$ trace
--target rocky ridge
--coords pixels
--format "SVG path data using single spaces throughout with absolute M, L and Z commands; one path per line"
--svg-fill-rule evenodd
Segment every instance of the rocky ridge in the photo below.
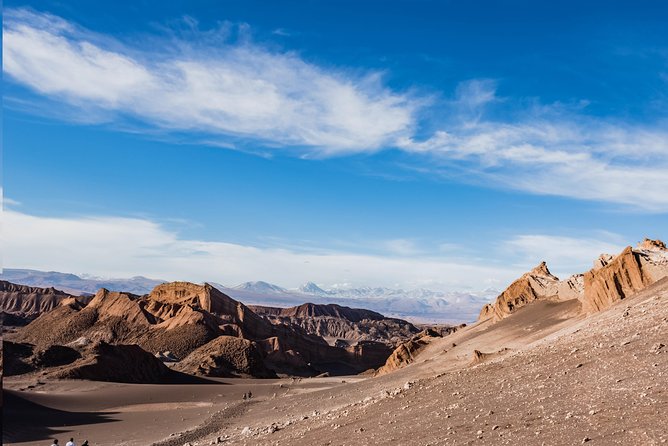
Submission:
M 546 299 L 563 300 L 578 299 L 585 314 L 602 310 L 621 300 L 631 296 L 668 275 L 668 251 L 665 244 L 659 240 L 644 239 L 636 248 L 627 247 L 618 255 L 603 254 L 595 260 L 593 268 L 585 273 L 572 276 L 566 280 L 560 281 L 556 276 L 552 275 L 544 262 L 518 279 L 499 295 L 494 302 L 483 307 L 478 319 L 498 321 L 507 317 L 518 309 L 538 299 Z
M 353 374 L 382 365 L 392 350 L 383 343 L 362 342 L 342 348 L 328 345 L 320 336 L 310 334 L 298 326 L 272 323 L 210 285 L 200 285 L 184 282 L 175 282 L 158 285 L 147 295 L 141 296 L 101 289 L 86 306 L 74 300 L 63 300 L 61 305 L 47 312 L 11 336 L 14 341 L 33 345 L 40 350 L 55 346 L 66 346 L 76 342 L 117 344 L 134 344 L 151 353 L 160 356 L 169 350 L 171 359 L 182 361 L 176 368 L 190 374 L 221 376 L 244 376 L 267 377 L 276 373 L 306 376 L 312 376 L 326 372 L 332 374 Z
M 89 297 L 77 297 L 52 287 L 45 288 L 21 285 L 18 285 L 4 280 L 0 280 L 0 311 L 29 319 L 36 317 L 42 313 L 50 311 L 59 306 L 65 301 L 75 301 L 84 304 L 91 300 Z
M 409 322 L 400 319 L 388 318 L 379 313 L 368 310 L 351 308 L 334 304 L 317 304 L 307 303 L 295 307 L 283 308 L 260 306 L 249 306 L 253 311 L 260 315 L 265 317 L 274 324 L 293 325 L 299 327 L 308 333 L 322 337 L 332 345 L 347 347 L 361 341 L 383 342 L 393 347 L 404 340 L 419 332 L 419 329 Z

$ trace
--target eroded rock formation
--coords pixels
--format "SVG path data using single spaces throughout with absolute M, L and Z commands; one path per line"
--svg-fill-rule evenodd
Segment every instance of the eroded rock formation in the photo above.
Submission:
M 503 319 L 518 309 L 531 302 L 537 299 L 542 298 L 557 296 L 560 288 L 559 279 L 555 276 L 551 274 L 545 262 L 541 262 L 538 266 L 526 273 L 514 282 L 498 296 L 494 303 L 485 305 L 482 309 L 478 320 L 490 319 L 497 320 Z M 574 283 L 578 279 L 573 279 Z
M 33 319 L 41 314 L 52 310 L 60 305 L 65 301 L 69 303 L 78 302 L 81 304 L 87 303 L 91 298 L 86 296 L 76 297 L 51 287 L 47 288 L 43 288 L 20 285 L 5 281 L 0 281 L 0 311 L 9 314 L 26 319 Z
M 594 263 L 594 268 L 584 274 L 584 292 L 582 297 L 583 309 L 587 312 L 599 311 L 609 307 L 618 301 L 627 298 L 668 275 L 668 251 L 663 241 L 646 239 L 634 249 L 630 246 L 626 248 L 617 256 L 603 255 Z
M 427 329 L 421 332 L 409 340 L 402 343 L 397 347 L 387 359 L 384 365 L 376 371 L 376 375 L 383 375 L 404 367 L 414 362 L 416 356 L 436 338 L 441 338 L 441 335 L 435 331 Z
M 550 273 L 544 262 L 512 283 L 493 303 L 485 305 L 480 312 L 479 320 L 490 320 L 497 321 L 508 316 L 518 309 L 538 299 L 556 299 L 561 300 L 580 299 L 583 311 L 587 313 L 603 310 L 618 301 L 627 298 L 668 275 L 668 250 L 663 242 L 659 240 L 644 239 L 636 248 L 627 247 L 619 255 L 602 254 L 594 262 L 593 269 L 583 274 L 577 274 L 564 281 L 560 281 Z
M 267 378 L 277 376 L 265 366 L 262 355 L 258 349 L 255 342 L 249 340 L 231 336 L 220 336 L 212 341 L 200 347 L 192 352 L 175 366 L 175 369 L 189 374 L 219 377 L 248 377 Z
M 41 349 L 54 345 L 68 345 L 80 343 L 135 344 L 154 355 L 168 350 L 176 361 L 186 360 L 182 368 L 196 374 L 270 376 L 269 369 L 276 373 L 311 376 L 325 372 L 332 374 L 356 373 L 382 365 L 391 352 L 387 346 L 374 344 L 354 345 L 343 348 L 331 346 L 321 337 L 307 332 L 296 324 L 274 324 L 208 284 L 200 285 L 184 282 L 158 285 L 150 294 L 142 296 L 101 289 L 86 307 L 75 301 L 68 301 L 43 315 L 13 335 L 15 341 L 32 344 Z M 238 356 L 234 349 L 241 350 Z
M 379 313 L 368 310 L 351 308 L 333 304 L 324 305 L 308 303 L 299 306 L 287 308 L 280 308 L 261 306 L 250 306 L 252 310 L 258 314 L 267 317 L 273 324 L 295 325 L 300 327 L 307 333 L 322 337 L 331 345 L 337 345 L 345 348 L 359 342 L 370 341 L 385 343 L 394 347 L 399 343 L 421 331 L 410 323 L 400 319 L 388 318 Z

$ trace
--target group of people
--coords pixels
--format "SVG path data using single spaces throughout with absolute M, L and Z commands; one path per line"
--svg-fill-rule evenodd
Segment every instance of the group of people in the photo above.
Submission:
M 70 439 L 66 444 L 65 446 L 76 446 L 76 443 L 75 443 L 73 438 L 70 438 Z M 51 446 L 59 446 L 59 442 L 56 438 L 55 440 L 54 438 L 53 443 Z M 89 446 L 89 444 L 87 440 L 83 442 L 81 446 Z
M 243 399 L 244 401 L 249 400 L 252 398 L 252 392 L 250 391 L 248 392 L 243 394 Z

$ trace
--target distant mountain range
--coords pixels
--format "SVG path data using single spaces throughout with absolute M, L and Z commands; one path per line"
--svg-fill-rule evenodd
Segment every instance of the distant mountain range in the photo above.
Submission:
M 286 289 L 277 285 L 261 281 L 244 283 L 231 287 L 214 282 L 209 282 L 214 286 L 230 296 L 249 305 L 261 305 L 281 307 L 295 306 L 308 302 L 321 304 L 330 303 L 372 310 L 393 317 L 408 319 L 418 322 L 468 322 L 476 319 L 481 306 L 489 302 L 500 293 L 496 290 L 489 289 L 474 293 L 458 292 L 444 292 L 422 289 L 407 290 L 379 287 L 341 288 L 325 289 L 312 282 L 308 282 L 295 289 Z M 80 295 L 95 294 L 101 287 L 112 291 L 122 291 L 140 295 L 149 293 L 154 287 L 167 281 L 138 276 L 126 279 L 111 279 L 88 276 L 80 276 L 68 273 L 6 268 L 0 275 L 0 279 L 23 285 L 42 287 L 53 287 L 71 294 Z
M 94 294 L 101 288 L 105 288 L 111 291 L 122 291 L 140 295 L 148 293 L 156 286 L 167 281 L 145 278 L 147 277 L 138 276 L 126 279 L 110 279 L 91 276 L 79 276 L 74 274 L 50 271 L 49 272 L 26 269 L 15 269 L 5 268 L 0 275 L 0 280 L 5 280 L 13 283 L 38 287 L 53 287 L 70 294 L 79 295 Z

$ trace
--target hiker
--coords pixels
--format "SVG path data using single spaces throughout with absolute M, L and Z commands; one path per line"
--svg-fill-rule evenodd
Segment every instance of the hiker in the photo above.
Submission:
M 85 440 L 82 444 L 82 446 L 89 446 L 88 440 Z
M 248 396 L 247 398 L 247 393 L 244 393 L 243 395 L 243 399 L 244 401 L 247 400 Z
M 76 446 L 73 438 L 69 438 L 71 439 L 66 443 L 66 446 Z
M 59 443 L 57 439 L 54 439 L 53 442 L 54 443 L 50 446 L 59 446 Z
M 248 393 L 248 399 L 250 400 L 252 397 L 252 393 L 250 390 Z

